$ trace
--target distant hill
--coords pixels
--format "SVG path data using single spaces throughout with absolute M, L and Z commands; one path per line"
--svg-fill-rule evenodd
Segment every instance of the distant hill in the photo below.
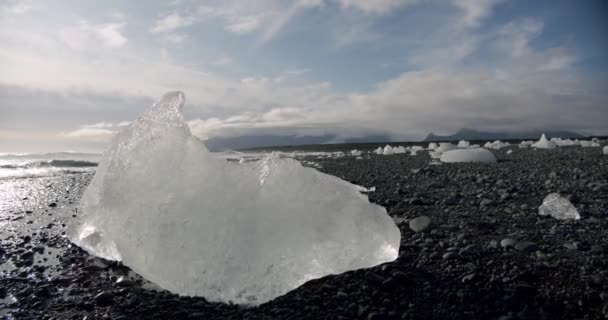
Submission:
M 386 142 L 391 140 L 388 136 L 378 135 L 371 135 L 358 138 L 341 139 L 337 140 L 335 135 L 309 136 L 283 135 L 246 135 L 248 136 L 226 137 L 217 137 L 208 139 L 205 143 L 207 147 L 210 151 L 218 151 L 244 149 L 267 147 L 290 146 L 313 145 L 332 143 L 355 143 L 378 142 Z
M 569 131 L 554 131 L 550 130 L 540 131 L 510 132 L 487 132 L 464 128 L 452 135 L 441 136 L 430 133 L 423 141 L 429 142 L 448 141 L 471 140 L 507 140 L 530 139 L 538 139 L 544 132 L 548 139 L 554 137 L 567 138 L 586 138 L 583 135 Z

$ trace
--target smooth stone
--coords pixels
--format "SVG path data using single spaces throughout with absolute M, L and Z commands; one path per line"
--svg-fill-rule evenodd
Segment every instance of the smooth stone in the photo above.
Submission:
M 104 306 L 105 305 L 110 305 L 113 301 L 113 294 L 109 291 L 104 291 L 102 292 L 101 292 L 94 297 L 94 299 L 98 305 Z
M 513 239 L 510 238 L 506 238 L 500 241 L 500 245 L 501 247 L 507 249 L 505 248 L 514 247 L 517 243 L 517 241 Z
M 432 223 L 432 219 L 430 217 L 426 216 L 420 216 L 409 221 L 409 228 L 413 231 L 419 233 L 417 232 L 422 232 L 426 230 L 430 227 Z
M 520 242 L 515 245 L 515 249 L 518 251 L 525 252 L 533 252 L 538 250 L 538 246 L 536 243 L 528 241 L 522 241 L 524 242 Z
M 442 258 L 445 260 L 455 259 L 458 256 L 457 253 L 453 252 L 448 252 L 444 254 L 443 254 Z

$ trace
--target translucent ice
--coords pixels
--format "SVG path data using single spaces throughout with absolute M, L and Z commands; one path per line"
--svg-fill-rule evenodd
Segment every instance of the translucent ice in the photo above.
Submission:
M 494 149 L 498 150 L 504 147 L 506 147 L 510 145 L 511 144 L 507 142 L 503 142 L 499 140 L 495 140 L 494 142 L 486 142 L 486 145 L 485 143 L 484 148 L 490 149 Z
M 493 153 L 486 149 L 482 148 L 474 148 L 472 149 L 464 149 L 452 150 L 444 152 L 440 157 L 440 162 L 497 162 L 496 158 Z
M 402 154 L 406 153 L 406 148 L 402 146 L 397 146 L 399 147 L 394 147 L 393 149 L 393 153 L 396 154 Z
M 370 203 L 356 186 L 337 178 L 300 165 L 297 161 L 273 155 L 257 163 L 231 163 L 210 154 L 201 141 L 193 137 L 181 114 L 184 96 L 180 91 L 167 94 L 140 118 L 117 134 L 102 158 L 95 176 L 82 198 L 80 220 L 68 231 L 71 241 L 93 254 L 112 260 L 119 260 L 149 280 L 170 291 L 183 295 L 203 296 L 212 301 L 231 301 L 236 303 L 259 304 L 286 293 L 312 279 L 356 269 L 370 267 L 396 259 L 400 243 L 400 231 L 383 207 Z
M 532 147 L 536 148 L 545 149 L 552 149 L 556 148 L 557 145 L 556 142 L 552 141 L 546 139 L 545 134 L 542 134 L 541 138 L 536 142 L 533 145 L 532 143 Z
M 571 202 L 556 193 L 552 193 L 545 197 L 542 204 L 539 208 L 539 214 L 544 216 L 549 215 L 557 219 L 563 220 L 570 219 L 579 220 L 580 216 L 576 208 L 572 204 Z
M 383 150 L 383 155 L 391 155 L 395 152 L 393 152 L 393 148 L 389 145 L 386 145 Z
M 460 140 L 457 146 L 460 148 L 468 148 L 470 146 L 470 142 L 469 142 L 465 140 Z
M 439 146 L 436 148 L 435 149 L 436 152 L 441 153 L 452 150 L 458 149 L 459 148 L 455 145 L 451 143 L 439 143 Z

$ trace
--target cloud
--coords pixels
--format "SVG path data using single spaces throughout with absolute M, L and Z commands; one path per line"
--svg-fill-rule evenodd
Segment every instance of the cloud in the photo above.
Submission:
M 202 138 L 246 134 L 294 134 L 311 135 L 330 134 L 345 138 L 373 134 L 387 134 L 397 139 L 417 139 L 429 132 L 448 133 L 463 127 L 496 130 L 561 128 L 585 131 L 605 127 L 605 106 L 608 102 L 608 89 L 605 77 L 577 69 L 575 64 L 582 58 L 578 51 L 557 41 L 550 47 L 537 45 L 546 27 L 540 18 L 516 18 L 504 24 L 484 24 L 495 8 L 497 1 L 341 1 L 337 0 L 294 2 L 267 0 L 252 3 L 226 0 L 216 6 L 202 7 L 191 16 L 167 19 L 173 12 L 162 16 L 143 36 L 156 38 L 167 47 L 159 49 L 157 41 L 127 41 L 125 16 L 117 16 L 108 21 L 83 20 L 59 30 L 45 26 L 19 33 L 34 22 L 3 21 L 0 30 L 0 85 L 10 85 L 10 89 L 0 90 L 0 99 L 9 111 L 1 110 L 0 125 L 5 130 L 14 123 L 20 123 L 24 131 L 47 130 L 57 139 L 104 142 L 128 120 L 133 120 L 155 98 L 170 90 L 183 90 L 188 98 L 185 112 L 193 132 Z M 311 40 L 314 59 L 289 61 L 288 57 L 275 62 L 275 54 L 286 54 L 276 45 L 260 48 L 252 54 L 240 54 L 243 48 L 275 39 L 291 24 L 313 29 L 341 41 L 338 45 L 316 33 L 322 41 Z M 359 81 L 365 89 L 352 89 L 338 82 L 354 80 L 334 76 L 335 85 L 321 76 L 335 70 L 320 70 L 328 64 L 316 64 L 313 60 L 340 57 L 348 68 L 371 70 L 370 65 L 392 62 L 392 71 L 382 75 L 370 74 L 370 79 L 384 78 L 376 82 L 366 79 Z M 200 35 L 179 29 L 195 23 L 214 23 L 240 36 L 229 39 L 225 48 L 201 40 L 203 49 L 188 48 L 178 53 L 168 43 L 177 44 Z M 420 5 L 420 11 L 439 7 L 441 12 L 422 16 L 428 25 L 388 32 L 376 20 L 413 5 Z M 309 23 L 303 10 L 317 10 L 332 20 L 314 29 Z M 14 97 L 15 88 L 29 88 L 27 94 Z M 364 43 L 366 47 L 354 48 L 347 46 Z M 136 97 L 137 103 L 128 102 Z
M 73 49 L 82 51 L 95 47 L 98 41 L 99 41 L 104 48 L 118 48 L 124 46 L 128 40 L 122 33 L 122 29 L 126 26 L 124 22 L 117 22 L 97 24 L 92 24 L 85 20 L 81 20 L 78 24 L 62 28 L 59 31 L 59 37 L 64 44 Z
M 357 9 L 367 13 L 380 14 L 384 14 L 390 12 L 390 11 L 404 6 L 410 4 L 415 4 L 421 2 L 418 0 L 337 0 L 342 7 L 348 9 Z
M 502 0 L 452 0 L 452 3 L 463 12 L 461 24 L 466 27 L 475 27 L 479 26 L 480 22 L 490 14 L 494 6 Z
M 33 6 L 30 1 L 22 0 L 4 0 L 4 3 L 0 4 L 0 12 L 9 15 L 21 15 L 26 13 L 32 10 Z
M 213 62 L 214 65 L 222 66 L 229 65 L 233 63 L 233 59 L 230 57 L 223 57 Z
M 76 139 L 80 139 L 87 140 L 95 142 L 107 142 L 122 128 L 129 125 L 132 122 L 128 121 L 117 122 L 119 123 L 104 122 L 100 122 L 92 124 L 84 125 L 77 129 L 72 131 L 64 131 L 59 133 L 57 137 L 63 138 Z
M 185 35 L 173 33 L 167 33 L 163 38 L 163 40 L 170 43 L 175 45 L 179 45 L 183 43 L 186 40 L 187 36 Z
M 157 20 L 155 24 L 150 30 L 150 32 L 155 33 L 164 33 L 173 31 L 177 29 L 189 26 L 193 24 L 195 20 L 193 16 L 184 16 L 176 12 L 172 12 L 162 16 Z
M 223 21 L 224 29 L 230 32 L 240 35 L 250 34 L 256 32 L 261 32 L 261 36 L 258 44 L 261 45 L 271 40 L 278 34 L 279 34 L 292 18 L 297 15 L 300 11 L 324 6 L 326 1 L 320 0 L 305 0 L 287 1 L 269 0 L 256 3 L 249 3 L 240 1 L 226 0 L 219 5 L 213 6 L 203 4 L 198 7 L 198 13 L 203 19 L 208 18 L 218 18 Z
M 94 128 L 83 128 L 61 134 L 59 136 L 66 137 L 92 138 L 99 139 L 107 139 L 116 133 L 116 131 L 106 129 Z
M 257 30 L 262 24 L 262 20 L 264 20 L 269 13 L 262 11 L 255 11 L 247 13 L 238 6 L 223 6 L 215 7 L 203 5 L 198 6 L 198 12 L 203 18 L 208 17 L 212 17 L 221 18 L 225 24 L 224 26 L 225 30 L 238 34 L 246 34 Z

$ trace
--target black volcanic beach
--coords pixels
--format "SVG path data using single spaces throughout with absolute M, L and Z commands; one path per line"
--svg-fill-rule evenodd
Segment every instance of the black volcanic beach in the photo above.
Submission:
M 163 290 L 142 279 L 120 263 L 107 261 L 92 256 L 70 242 L 65 235 L 68 226 L 78 215 L 78 202 L 94 173 L 67 173 L 55 176 L 0 180 L 0 318 L 11 319 L 395 319 L 604 319 L 608 317 L 608 160 L 600 148 L 564 147 L 551 150 L 521 149 L 514 145 L 493 151 L 498 163 L 454 163 L 432 164 L 427 152 L 386 156 L 366 153 L 361 160 L 353 156 L 331 157 L 306 156 L 300 160 L 323 172 L 375 191 L 368 192 L 369 200 L 384 207 L 400 228 L 402 236 L 399 256 L 396 261 L 371 268 L 313 280 L 279 298 L 256 307 L 208 302 L 204 297 L 182 297 Z M 538 208 L 547 195 L 555 192 L 570 200 L 579 211 L 582 219 L 562 221 L 538 214 Z M 322 146 L 347 153 L 350 149 Z

